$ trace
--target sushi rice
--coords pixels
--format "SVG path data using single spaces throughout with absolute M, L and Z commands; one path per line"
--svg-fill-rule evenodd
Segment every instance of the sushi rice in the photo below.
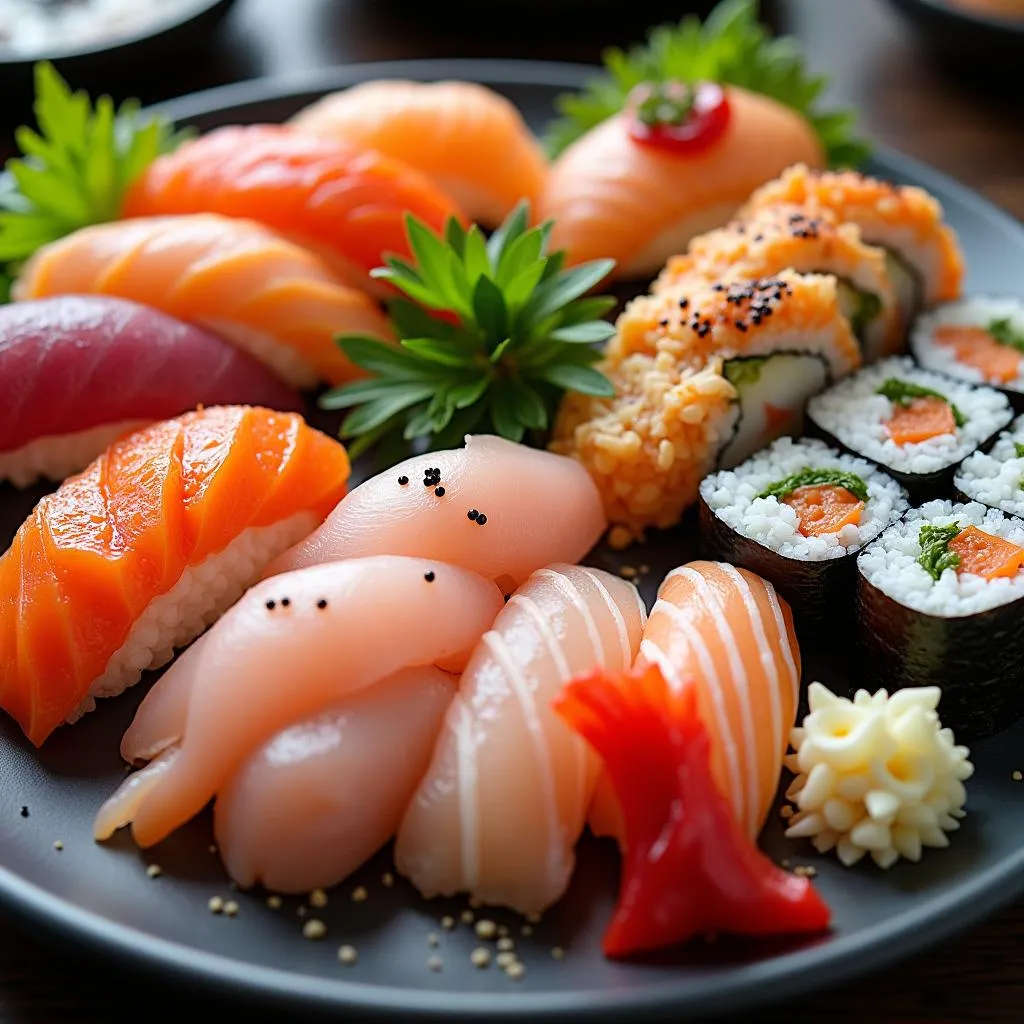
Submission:
M 860 554 L 857 567 L 867 581 L 893 600 L 906 607 L 928 615 L 949 618 L 974 615 L 1024 598 L 1024 570 L 1012 576 L 988 579 L 947 568 L 937 581 L 916 561 L 921 553 L 918 537 L 922 526 L 926 523 L 944 527 L 956 522 L 962 529 L 971 526 L 1024 548 L 1024 523 L 978 503 L 956 504 L 947 500 L 934 500 L 910 511 Z
M 962 463 L 955 477 L 955 487 L 969 499 L 1019 517 L 1024 517 L 1024 459 L 1017 453 L 1017 444 L 1024 444 L 1024 416 L 1017 418 L 1008 430 L 1002 434 L 989 452 L 975 452 Z
M 259 580 L 263 569 L 271 560 L 310 533 L 320 521 L 313 512 L 304 511 L 270 525 L 246 530 L 220 551 L 194 567 L 186 568 L 174 586 L 151 601 L 135 623 L 124 643 L 111 657 L 104 672 L 92 684 L 89 694 L 66 718 L 71 724 L 96 707 L 96 699 L 118 695 L 135 684 L 143 672 L 161 667 L 171 661 L 175 650 L 190 643 L 240 599 L 244 592 Z
M 941 374 L 920 368 L 908 357 L 894 357 L 864 369 L 810 400 L 806 414 L 813 422 L 852 451 L 892 470 L 912 474 L 928 474 L 956 465 L 1011 421 L 1012 411 L 1005 396 L 995 389 L 972 385 Z M 915 443 L 899 445 L 889 437 L 885 425 L 893 410 L 893 402 L 876 391 L 890 378 L 895 378 L 937 391 L 962 412 L 967 421 L 952 434 L 945 434 Z
M 897 482 L 865 460 L 836 451 L 820 440 L 783 437 L 731 471 L 720 471 L 705 478 L 700 489 L 701 497 L 718 518 L 736 532 L 788 558 L 812 561 L 836 558 L 865 546 L 905 511 L 908 504 L 905 491 Z M 859 524 L 846 524 L 838 533 L 807 536 L 800 534 L 798 515 L 793 508 L 774 497 L 757 497 L 770 485 L 798 473 L 807 468 L 832 468 L 857 474 L 867 486 L 869 496 Z
M 1024 353 L 1022 353 L 1017 377 L 1009 381 L 996 381 L 989 378 L 978 368 L 959 361 L 951 346 L 935 343 L 935 332 L 943 326 L 985 327 L 993 321 L 1008 320 L 1016 333 L 1024 336 L 1024 302 L 1008 297 L 979 295 L 934 307 L 921 315 L 916 321 L 911 334 L 911 350 L 916 360 L 924 367 L 972 382 L 996 384 L 1008 390 L 1024 392 Z

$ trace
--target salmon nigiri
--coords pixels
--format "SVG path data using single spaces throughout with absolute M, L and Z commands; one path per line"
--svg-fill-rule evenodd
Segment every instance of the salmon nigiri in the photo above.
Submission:
M 553 562 L 576 562 L 592 548 L 606 527 L 599 494 L 589 475 L 577 461 L 489 435 L 466 436 L 465 447 L 413 457 L 353 489 L 314 533 L 269 565 L 267 575 L 327 561 L 383 553 L 431 557 L 475 571 L 513 589 L 535 570 Z
M 506 905 L 525 913 L 541 912 L 564 894 L 574 867 L 573 848 L 582 830 L 599 768 L 591 750 L 552 712 L 551 701 L 572 676 L 599 666 L 615 671 L 628 667 L 636 656 L 646 612 L 633 585 L 600 570 L 557 564 L 532 575 L 510 600 L 472 655 L 449 711 L 431 764 L 399 827 L 395 851 L 396 866 L 427 897 L 468 892 L 486 904 Z
M 726 223 L 756 188 L 798 161 L 819 168 L 824 160 L 821 144 L 808 120 L 769 98 L 730 85 L 720 90 L 728 111 L 714 137 L 705 145 L 682 149 L 646 127 L 631 108 L 612 116 L 576 140 L 553 163 L 539 202 L 538 217 L 556 221 L 551 237 L 552 250 L 566 249 L 572 265 L 607 256 L 616 260 L 616 275 L 627 278 L 652 277 L 670 256 L 684 251 L 692 237 Z
M 370 147 L 427 173 L 444 192 L 452 196 L 471 219 L 489 227 L 497 227 L 522 198 L 533 202 L 541 191 L 547 169 L 545 156 L 515 106 L 507 98 L 479 84 L 461 81 L 423 83 L 405 80 L 376 80 L 325 96 L 292 118 L 292 126 L 320 137 Z
M 307 426 L 301 417 L 257 408 L 215 407 L 149 426 L 114 443 L 91 466 L 39 502 L 0 560 L 0 706 L 15 718 L 33 744 L 40 745 L 63 720 L 72 721 L 95 706 L 95 697 L 116 695 L 139 680 L 142 671 L 169 662 L 175 648 L 186 645 L 250 586 L 270 559 L 316 527 L 344 492 L 350 466 L 342 445 Z
M 339 277 L 356 287 L 379 292 L 380 286 L 368 276 L 371 269 L 382 265 L 385 253 L 410 256 L 404 219 L 407 212 L 441 234 L 449 217 L 463 218 L 455 205 L 426 175 L 381 153 L 364 148 L 359 139 L 343 132 L 333 139 L 319 138 L 281 125 L 223 126 L 188 143 L 152 163 L 129 190 L 121 212 L 124 217 L 203 213 L 255 219 L 319 254 Z
M 88 227 L 39 249 L 26 263 L 11 292 L 17 300 L 69 294 L 106 294 L 133 300 L 214 332 L 262 361 L 295 387 L 311 387 L 321 380 L 336 384 L 359 374 L 335 344 L 337 335 L 350 332 L 388 338 L 390 331 L 383 313 L 366 294 L 341 284 L 320 259 L 255 222 L 204 214 L 133 219 Z
M 759 834 L 775 796 L 790 732 L 796 718 L 800 681 L 800 655 L 789 605 L 777 595 L 772 585 L 749 571 L 720 562 L 697 561 L 673 570 L 663 581 L 642 638 L 638 668 L 650 663 L 659 667 L 672 689 L 695 688 L 698 709 L 712 739 L 712 773 L 746 833 L 753 839 Z M 591 817 L 591 826 L 597 834 L 623 835 L 617 809 L 605 784 L 601 783 Z
M 163 692 L 154 705 L 163 720 L 150 722 L 151 735 L 160 735 L 162 747 L 150 766 L 130 778 L 101 810 L 94 829 L 100 839 L 131 820 L 133 838 L 142 848 L 156 844 L 199 811 L 245 769 L 248 759 L 286 727 L 322 712 L 406 668 L 433 665 L 457 672 L 502 606 L 501 590 L 478 574 L 430 560 L 380 556 L 311 567 L 267 580 L 250 590 L 201 641 L 182 656 L 160 680 Z M 375 764 L 374 772 L 387 773 L 387 760 Z M 145 700 L 137 715 L 147 715 Z

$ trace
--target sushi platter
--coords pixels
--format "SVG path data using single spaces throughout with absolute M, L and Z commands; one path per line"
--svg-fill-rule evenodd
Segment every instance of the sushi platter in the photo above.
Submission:
M 217 89 L 144 112 L 77 95 L 45 64 L 36 69 L 39 134 L 24 133 L 0 202 L 0 263 L 10 297 L 0 314 L 0 906 L 26 923 L 93 955 L 290 1013 L 374 1012 L 388 1019 L 596 1019 L 712 1014 L 768 1005 L 891 963 L 978 921 L 1024 891 L 1024 301 L 1024 227 L 938 172 L 859 140 L 848 115 L 825 110 L 794 52 L 759 29 L 750 0 L 727 0 L 706 20 L 658 30 L 647 48 L 611 57 L 602 83 L 592 67 L 499 60 L 372 64 Z

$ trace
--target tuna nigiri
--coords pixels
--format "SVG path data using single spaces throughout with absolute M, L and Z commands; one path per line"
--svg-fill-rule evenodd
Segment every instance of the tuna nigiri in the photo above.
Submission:
M 410 213 L 440 234 L 450 216 L 463 219 L 456 205 L 423 173 L 366 147 L 358 137 L 343 131 L 330 140 L 277 125 L 226 126 L 206 134 L 157 159 L 131 187 L 122 209 L 123 217 L 207 213 L 254 219 L 319 254 L 341 279 L 356 287 L 378 291 L 381 287 L 368 276 L 370 270 L 383 264 L 384 253 L 410 256 L 403 218 Z
M 115 695 L 137 682 L 143 671 L 169 662 L 175 648 L 187 644 L 243 593 L 271 558 L 315 528 L 344 492 L 350 467 L 342 445 L 307 426 L 299 416 L 254 407 L 215 407 L 158 423 L 118 440 L 85 470 L 40 501 L 0 560 L 0 706 L 16 719 L 29 739 L 38 746 L 65 720 L 72 721 L 95 706 L 95 698 Z
M 502 605 L 501 590 L 477 574 L 432 560 L 379 556 L 312 567 L 266 580 L 249 591 L 199 644 L 185 653 L 161 679 L 164 691 L 157 708 L 172 716 L 151 725 L 151 734 L 162 736 L 164 746 L 152 766 L 135 775 L 101 810 L 94 829 L 99 839 L 131 820 L 133 838 L 142 847 L 152 846 L 178 828 L 235 779 L 252 756 L 286 726 L 331 709 L 338 701 L 365 690 L 405 668 L 430 665 L 460 671 L 481 634 L 490 626 Z M 387 761 L 377 763 L 373 771 L 387 773 Z M 184 719 L 171 720 L 184 709 Z
M 616 259 L 616 274 L 629 279 L 654 276 L 669 256 L 684 251 L 692 237 L 726 223 L 754 189 L 798 161 L 820 168 L 825 156 L 810 123 L 794 111 L 760 95 L 730 85 L 719 90 L 728 113 L 705 144 L 681 147 L 649 128 L 631 108 L 612 116 L 578 139 L 554 161 L 539 202 L 538 217 L 556 221 L 551 238 L 552 250 L 567 249 L 570 264 L 581 263 L 601 256 Z
M 301 398 L 260 362 L 214 335 L 136 303 L 104 296 L 66 296 L 0 306 L 0 477 L 24 488 L 41 477 L 58 481 L 86 467 L 115 439 L 146 423 L 181 414 L 199 405 L 250 403 L 283 411 L 300 411 Z
M 600 665 L 616 672 L 629 666 L 636 655 L 646 614 L 634 585 L 599 570 L 557 564 L 534 574 L 512 597 L 472 655 L 449 711 L 431 764 L 399 827 L 395 851 L 396 867 L 427 897 L 467 892 L 487 904 L 506 905 L 525 913 L 541 912 L 564 894 L 574 867 L 573 847 L 582 831 L 599 767 L 591 751 L 552 711 L 551 700 L 572 676 Z
M 451 195 L 472 220 L 495 228 L 522 198 L 533 202 L 541 191 L 547 169 L 545 156 L 515 106 L 503 96 L 477 83 L 458 81 L 425 83 L 403 80 L 377 80 L 328 95 L 298 113 L 290 122 L 299 130 L 325 138 L 370 147 L 424 171 L 446 194 Z
M 584 469 L 576 461 L 488 435 L 467 436 L 465 447 L 413 457 L 356 487 L 338 506 L 319 529 L 268 566 L 267 575 L 322 562 L 383 553 L 428 557 L 466 567 L 513 589 L 537 569 L 555 561 L 576 562 L 599 540 L 606 525 L 597 489 Z
M 205 214 L 127 220 L 85 228 L 39 249 L 26 263 L 11 292 L 17 300 L 80 293 L 113 295 L 136 301 L 212 331 L 265 363 L 291 384 L 307 388 L 322 380 L 334 383 L 359 375 L 334 342 L 338 334 L 353 333 L 389 337 L 389 327 L 380 309 L 366 294 L 342 285 L 318 258 L 254 222 Z

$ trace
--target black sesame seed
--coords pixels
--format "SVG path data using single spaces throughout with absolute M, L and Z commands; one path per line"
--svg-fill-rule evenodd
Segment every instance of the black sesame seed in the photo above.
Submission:
M 317 607 L 322 610 L 327 608 L 328 604 L 327 599 L 322 598 L 317 601 Z
M 486 524 L 487 520 L 487 516 L 481 512 L 476 519 L 477 524 L 482 526 Z
M 276 607 L 276 602 L 272 599 L 266 601 L 265 605 L 268 610 L 272 610 Z
M 290 599 L 286 597 L 281 599 L 281 603 L 282 607 L 288 607 L 290 604 Z
M 29 807 L 22 805 L 20 813 L 22 818 L 29 818 Z
M 470 520 L 477 520 L 479 516 L 479 512 L 475 509 L 470 509 L 467 513 L 467 518 Z
M 658 321 L 660 327 L 664 328 L 669 326 L 669 322 L 670 322 L 668 318 L 663 318 Z
M 402 486 L 406 486 L 409 482 L 409 477 L 403 475 L 398 478 L 398 483 Z
M 689 303 L 688 299 L 684 297 L 684 298 L 679 299 L 678 304 L 680 309 L 686 309 Z
M 445 487 L 441 486 L 436 487 L 434 492 L 437 497 L 443 497 L 445 493 Z
M 424 574 L 424 579 L 429 583 L 435 581 L 435 574 L 433 571 L 429 571 Z

